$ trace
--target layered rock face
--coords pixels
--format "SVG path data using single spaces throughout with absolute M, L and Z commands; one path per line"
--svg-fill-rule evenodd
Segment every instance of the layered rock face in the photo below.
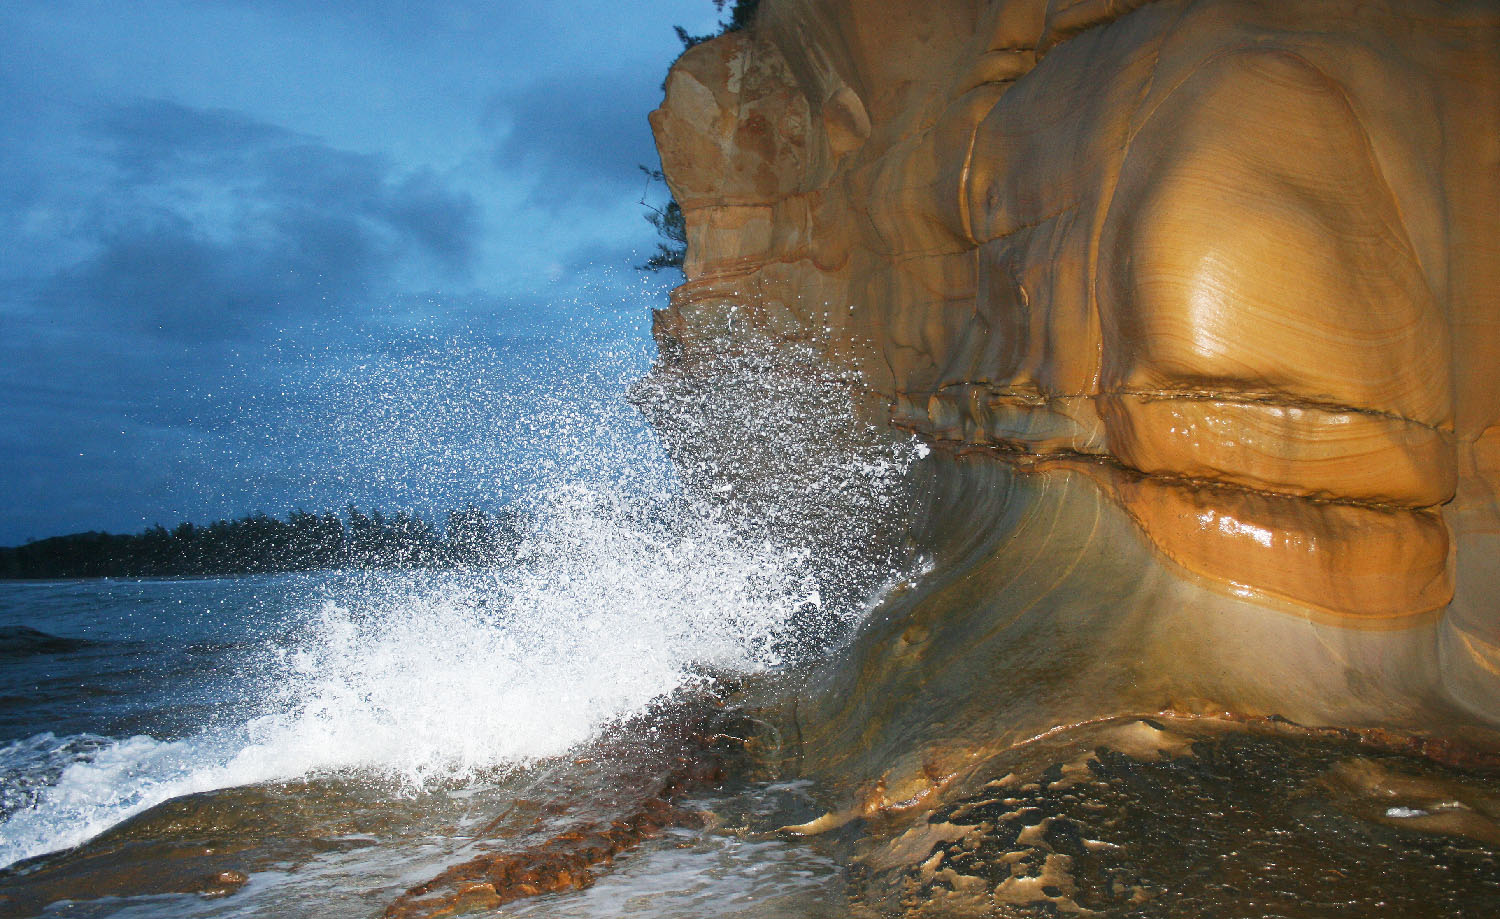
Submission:
M 1500 4 L 1393 0 L 1076 0 L 763 0 L 755 28 L 691 48 L 673 68 L 653 124 L 669 183 L 689 222 L 688 279 L 656 322 L 664 360 L 730 347 L 745 331 L 811 342 L 863 380 L 862 411 L 942 448 L 925 493 L 938 568 L 929 584 L 893 603 L 862 641 L 825 716 L 833 743 L 870 754 L 862 769 L 877 772 L 879 702 L 938 706 L 949 727 L 895 732 L 886 760 L 992 710 L 996 740 L 1062 720 L 1153 707 L 1245 710 L 1316 719 L 1423 724 L 1500 720 Z M 967 703 L 944 679 L 1000 681 L 1019 656 L 1052 697 L 1011 687 Z

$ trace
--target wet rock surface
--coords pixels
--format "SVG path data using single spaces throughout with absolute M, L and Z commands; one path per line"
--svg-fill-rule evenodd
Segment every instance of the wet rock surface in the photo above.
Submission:
M 353 776 L 332 776 L 183 796 L 150 809 L 75 849 L 31 859 L 0 870 L 0 916 L 34 916 L 62 909 L 73 915 L 106 915 L 159 897 L 165 915 L 237 915 L 242 892 L 255 888 L 259 877 L 273 878 L 281 891 L 242 909 L 291 915 L 380 915 L 400 919 L 471 914 L 535 896 L 588 888 L 619 855 L 673 827 L 699 827 L 705 815 L 681 802 L 689 794 L 715 788 L 743 756 L 749 726 L 708 692 L 667 703 L 566 759 L 543 762 L 457 787 L 410 792 Z M 327 902 L 311 910 L 308 889 Z M 338 890 L 336 902 L 328 897 L 329 884 Z
M 1127 724 L 1129 738 L 1094 736 L 1101 744 L 1029 777 L 1011 772 L 938 809 L 907 838 L 929 833 L 941 839 L 889 885 L 885 910 L 904 915 L 1050 916 L 1075 913 L 1122 917 L 1262 916 L 1267 917 L 1488 917 L 1500 901 L 1500 847 L 1495 769 L 1459 769 L 1351 740 L 1305 735 L 1292 731 L 1177 725 L 1150 720 Z M 1422 819 L 1433 814 L 1455 816 L 1440 828 Z M 881 872 L 867 871 L 870 891 Z

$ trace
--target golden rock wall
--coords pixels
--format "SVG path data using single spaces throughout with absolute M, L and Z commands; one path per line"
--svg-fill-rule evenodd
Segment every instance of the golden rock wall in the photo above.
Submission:
M 1326 646 L 1326 629 L 1409 634 L 1401 657 L 1467 710 L 1500 720 L 1500 3 L 1405 0 L 927 0 L 763 0 L 755 27 L 691 48 L 672 69 L 653 126 L 669 183 L 688 220 L 687 280 L 655 325 L 664 356 L 729 347 L 743 330 L 812 342 L 863 379 L 868 413 L 975 462 L 1004 464 L 1012 475 L 1086 477 L 1173 576 L 1271 616 L 1313 623 Z M 1221 704 L 1250 704 L 1256 680 L 1252 672 L 1211 694 Z

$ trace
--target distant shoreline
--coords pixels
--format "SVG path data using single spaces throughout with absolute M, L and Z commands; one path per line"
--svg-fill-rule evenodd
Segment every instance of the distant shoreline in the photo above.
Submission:
M 158 578 L 221 577 L 327 570 L 370 569 L 445 569 L 486 566 L 513 553 L 530 521 L 523 512 L 509 508 L 493 513 L 471 505 L 448 513 L 442 531 L 423 517 L 402 511 L 388 517 L 378 510 L 367 514 L 351 505 L 342 513 L 294 511 L 282 519 L 260 513 L 204 525 L 183 522 L 170 530 L 158 525 L 133 535 L 92 531 L 52 537 L 0 549 L 0 581 L 47 581 L 110 578 Z

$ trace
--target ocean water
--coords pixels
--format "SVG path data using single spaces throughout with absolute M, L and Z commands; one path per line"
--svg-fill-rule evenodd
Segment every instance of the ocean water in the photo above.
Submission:
M 329 908 L 330 891 L 371 893 L 343 904 L 348 915 L 375 915 L 403 889 L 461 858 L 477 826 L 506 810 L 517 791 L 549 773 L 539 765 L 599 738 L 624 720 L 714 672 L 751 672 L 776 666 L 775 631 L 799 598 L 774 587 L 778 557 L 725 558 L 699 545 L 640 546 L 641 562 L 629 584 L 607 585 L 581 561 L 541 597 L 527 578 L 485 574 L 320 573 L 223 579 L 36 582 L 0 585 L 5 733 L 0 741 L 0 785 L 4 790 L 0 859 L 23 870 L 82 843 L 85 863 L 162 864 L 149 847 L 199 838 L 181 827 L 207 824 L 249 846 L 230 861 L 254 880 L 230 899 L 205 898 L 199 891 L 173 893 L 170 876 L 111 886 L 113 867 L 84 868 L 65 892 L 80 901 L 67 914 L 132 915 L 305 915 Z M 626 871 L 587 895 L 596 915 L 671 915 L 673 901 L 694 916 L 729 890 L 758 906 L 802 892 L 822 897 L 833 866 L 775 838 L 769 817 L 759 840 L 685 830 L 645 848 Z M 613 792 L 601 785 L 553 795 L 560 802 Z M 631 538 L 613 528 L 592 538 L 625 543 Z M 777 795 L 757 794 L 751 807 L 767 808 Z M 713 596 L 669 595 L 696 585 Z M 308 834 L 327 842 L 309 851 L 300 840 Z M 786 820 L 807 818 L 793 803 Z M 775 889 L 769 898 L 755 894 L 757 884 Z
M 0 582 L 0 913 L 88 915 L 381 915 L 408 888 L 537 827 L 607 826 L 629 820 L 649 789 L 619 772 L 590 773 L 595 758 L 621 764 L 661 755 L 659 708 L 729 679 L 763 677 L 833 649 L 907 563 L 871 537 L 900 512 L 900 481 L 923 450 L 852 422 L 848 381 L 757 359 L 705 369 L 718 396 L 624 373 L 590 379 L 579 391 L 539 395 L 534 388 L 469 420 L 548 444 L 547 459 L 525 469 L 529 529 L 512 555 L 487 568 L 462 571 L 330 571 L 228 578 Z M 514 904 L 515 915 L 815 915 L 840 899 L 840 874 L 826 857 L 778 837 L 775 827 L 814 815 L 806 788 L 771 782 L 691 792 L 707 819 L 675 823 L 622 845 L 616 868 L 558 907 L 555 897 Z M 340 420 L 349 439 L 369 439 L 371 424 L 409 453 L 451 457 L 455 446 L 415 440 L 423 421 L 414 403 L 403 434 L 386 415 L 361 422 L 353 410 Z M 637 413 L 644 403 L 673 435 L 676 464 Z M 382 388 L 398 402 L 410 388 L 393 377 Z M 714 450 L 684 464 L 689 440 Z

